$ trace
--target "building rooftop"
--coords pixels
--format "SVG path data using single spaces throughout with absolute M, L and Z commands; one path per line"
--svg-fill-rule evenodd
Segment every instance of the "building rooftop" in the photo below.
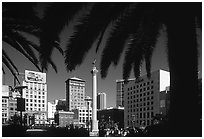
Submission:
M 81 81 L 85 82 L 86 81 L 77 77 L 73 77 L 68 79 L 67 78 L 66 83 L 68 80 L 72 80 Z

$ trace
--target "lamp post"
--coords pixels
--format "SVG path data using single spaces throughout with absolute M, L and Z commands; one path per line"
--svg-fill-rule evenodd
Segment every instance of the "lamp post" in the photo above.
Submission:
M 19 91 L 20 95 L 20 97 L 19 101 L 17 97 L 17 110 L 21 111 L 20 112 L 20 123 L 22 126 L 22 111 L 25 111 L 25 101 L 23 98 L 23 89 L 27 88 L 27 86 L 17 86 L 13 89 Z M 23 104 L 24 106 L 22 106 Z M 21 104 L 18 104 L 19 103 Z
M 89 127 L 90 123 L 89 125 L 90 121 L 89 118 L 90 120 L 90 115 L 89 117 L 90 113 L 89 114 L 90 109 L 89 111 L 90 103 L 92 100 L 90 97 L 86 97 L 85 100 L 86 102 L 87 100 L 88 113 L 88 121 L 87 119 L 88 123 L 88 134 L 90 130 Z

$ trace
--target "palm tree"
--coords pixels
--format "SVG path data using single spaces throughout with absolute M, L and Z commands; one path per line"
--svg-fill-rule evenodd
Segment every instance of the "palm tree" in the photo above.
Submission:
M 8 3 L 4 2 L 2 10 L 3 10 L 2 17 L 2 38 L 3 42 L 9 44 L 7 45 L 3 45 L 2 54 L 2 61 L 4 65 L 8 68 L 15 78 L 20 83 L 16 75 L 16 71 L 19 74 L 18 69 L 6 51 L 6 46 L 9 46 L 15 49 L 19 52 L 25 57 L 40 71 L 39 62 L 38 57 L 36 57 L 36 51 L 39 55 L 39 51 L 40 49 L 39 44 L 33 42 L 33 41 L 29 40 L 29 37 L 34 37 L 38 39 L 38 41 L 41 33 L 41 20 L 37 15 L 37 13 L 35 9 L 33 9 L 37 7 L 37 3 L 18 3 L 12 2 L 14 3 Z M 55 66 L 51 59 L 47 62 L 50 63 L 54 68 Z M 59 51 L 63 51 L 57 45 L 56 47 Z M 5 71 L 3 67 L 3 72 L 5 75 Z M 57 71 L 56 67 L 54 71 Z
M 65 53 L 65 63 L 69 72 L 73 70 L 82 63 L 85 55 L 95 41 L 99 41 L 97 43 L 96 52 L 101 42 L 106 33 L 109 33 L 105 47 L 103 51 L 101 63 L 101 75 L 104 79 L 107 74 L 108 68 L 112 63 L 116 66 L 117 65 L 122 52 L 126 48 L 125 58 L 123 68 L 123 78 L 127 80 L 133 67 L 136 79 L 140 76 L 139 72 L 142 63 L 145 59 L 147 74 L 150 78 L 151 64 L 151 58 L 161 27 L 165 25 L 168 36 L 167 49 L 170 73 L 170 88 L 171 92 L 169 118 L 169 136 L 201 136 L 201 130 L 197 107 L 197 98 L 198 86 L 197 77 L 198 55 L 197 57 L 196 23 L 201 23 L 201 3 L 98 3 L 92 4 L 91 2 L 90 10 L 84 17 L 79 20 L 79 24 L 76 25 L 74 35 L 70 38 L 70 42 L 67 46 Z M 41 66 L 46 70 L 46 59 L 50 57 L 52 49 L 52 45 L 50 45 L 50 51 L 46 57 L 40 57 L 44 62 Z M 57 38 L 56 36 L 46 39 L 42 38 L 42 42 L 54 42 Z M 57 30 L 53 31 L 58 33 L 61 29 L 58 22 Z M 49 32 L 44 32 L 44 34 L 49 34 Z
M 39 21 L 37 17 L 32 9 L 35 5 L 35 3 L 2 3 L 3 6 L 2 11 L 3 9 L 2 18 L 3 22 L 2 23 L 2 41 L 10 45 L 6 45 L 15 49 L 25 56 L 28 60 L 32 62 L 39 71 L 41 69 L 38 65 L 38 59 L 35 54 L 33 50 L 33 48 L 38 51 L 39 51 L 39 46 L 34 43 L 30 41 L 25 37 L 25 33 L 38 37 L 39 35 Z M 16 71 L 18 74 L 18 69 L 12 61 L 9 55 L 7 54 L 5 46 L 3 45 L 2 55 L 2 59 L 3 63 L 10 71 L 17 80 L 20 83 L 15 73 Z M 4 68 L 3 71 L 5 73 Z

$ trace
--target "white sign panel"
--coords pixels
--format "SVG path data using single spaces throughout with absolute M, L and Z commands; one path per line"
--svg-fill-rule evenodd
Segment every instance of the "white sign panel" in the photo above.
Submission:
M 42 83 L 46 83 L 46 73 L 38 72 L 33 71 L 25 70 L 25 80 L 29 82 L 35 82 Z

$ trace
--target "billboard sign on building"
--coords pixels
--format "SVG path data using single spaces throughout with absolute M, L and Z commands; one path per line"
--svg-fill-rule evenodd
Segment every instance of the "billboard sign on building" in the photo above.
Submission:
M 42 83 L 46 83 L 46 73 L 38 72 L 33 71 L 25 70 L 25 80 L 29 82 L 35 82 Z

